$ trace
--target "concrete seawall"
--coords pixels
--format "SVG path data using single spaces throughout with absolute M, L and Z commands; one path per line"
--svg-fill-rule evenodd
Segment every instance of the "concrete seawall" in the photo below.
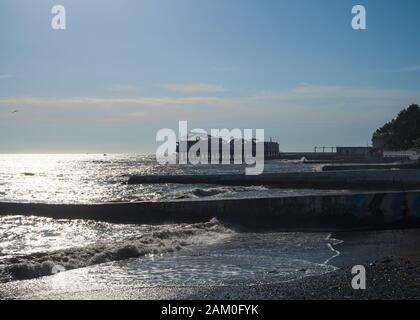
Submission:
M 278 158 L 280 159 L 287 160 L 299 160 L 303 158 L 305 158 L 308 160 L 330 160 L 330 161 L 335 159 L 337 155 L 335 152 L 288 152 L 284 153 L 280 153 Z
M 274 228 L 279 229 L 298 228 L 344 228 L 390 226 L 398 224 L 404 224 L 410 226 L 418 225 L 420 220 L 420 191 L 399 193 L 369 193 L 314 196 L 280 197 L 249 199 L 230 199 L 150 202 L 98 204 L 84 205 L 17 203 L 0 203 L 0 215 L 32 215 L 56 218 L 77 219 L 87 219 L 120 223 L 155 224 L 168 223 L 191 223 L 207 221 L 214 217 L 231 224 L 253 228 Z
M 322 168 L 323 171 L 331 171 L 354 170 L 373 170 L 396 169 L 420 169 L 420 163 L 416 162 L 417 163 L 395 164 L 354 164 L 332 165 L 327 165 Z
M 159 176 L 157 175 L 131 176 L 128 182 L 130 184 L 155 184 L 164 183 L 187 184 L 206 184 L 229 185 L 262 185 L 273 186 L 279 188 L 303 188 L 326 189 L 343 189 L 366 190 L 410 190 L 420 189 L 420 170 L 376 170 L 374 171 L 360 170 L 329 172 L 301 172 L 279 173 L 262 174 L 257 176 L 235 175 L 184 175 L 180 176 L 172 175 Z

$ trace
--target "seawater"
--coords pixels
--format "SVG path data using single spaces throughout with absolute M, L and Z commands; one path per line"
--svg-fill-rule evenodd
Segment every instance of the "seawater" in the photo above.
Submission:
M 100 290 L 113 287 L 130 288 L 149 286 L 193 286 L 271 283 L 291 280 L 306 276 L 321 274 L 336 269 L 328 262 L 339 252 L 331 247 L 338 242 L 326 233 L 278 232 L 264 233 L 246 232 L 215 219 L 202 223 L 190 224 L 126 225 L 84 220 L 53 219 L 23 215 L 2 216 L 0 211 L 0 297 L 18 298 L 42 295 L 43 293 Z M 89 203 L 155 201 L 176 199 L 274 196 L 324 193 L 329 191 L 309 190 L 284 190 L 265 187 L 229 187 L 205 185 L 127 185 L 127 179 L 132 174 L 244 174 L 244 166 L 159 166 L 151 155 L 0 155 L 0 201 L 58 203 Z M 320 167 L 285 161 L 269 161 L 265 166 L 266 172 L 316 171 Z M 59 264 L 65 271 L 55 274 L 51 271 Z

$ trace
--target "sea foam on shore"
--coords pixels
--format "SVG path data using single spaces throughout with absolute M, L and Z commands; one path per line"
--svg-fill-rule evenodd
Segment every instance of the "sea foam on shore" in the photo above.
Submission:
M 158 226 L 148 225 L 115 225 L 103 223 L 80 221 L 56 221 L 52 219 L 31 217 L 11 216 L 13 217 L 0 217 L 0 222 L 7 222 L 7 226 L 1 226 L 4 231 L 1 238 L 2 247 L 0 253 L 0 282 L 27 279 L 54 274 L 54 267 L 58 266 L 65 270 L 69 270 L 108 262 L 140 257 L 147 255 L 158 255 L 174 252 L 193 244 L 211 244 L 221 240 L 233 234 L 232 230 L 222 225 L 215 219 L 205 223 L 162 225 Z M 61 237 L 55 247 L 48 244 Z M 26 229 L 26 234 L 21 234 L 22 229 Z M 47 237 L 42 237 L 39 233 L 43 233 Z M 21 227 L 26 222 L 26 227 Z

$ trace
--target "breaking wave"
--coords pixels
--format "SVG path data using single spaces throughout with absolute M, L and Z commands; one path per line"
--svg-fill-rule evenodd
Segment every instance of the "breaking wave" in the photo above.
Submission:
M 251 195 L 257 192 L 266 191 L 270 188 L 263 186 L 226 186 L 214 187 L 208 186 L 210 187 L 197 187 L 192 189 L 184 190 L 180 190 L 168 193 L 161 198 L 166 200 L 175 199 L 193 199 L 210 197 L 217 197 L 217 198 L 233 196 L 240 196 L 244 197 L 248 194 Z
M 98 244 L 93 244 L 83 247 L 72 248 L 50 252 L 40 252 L 23 255 L 4 258 L 0 262 L 0 282 L 6 282 L 16 280 L 30 279 L 54 274 L 58 271 L 75 269 L 103 263 L 128 259 L 141 257 L 147 255 L 162 255 L 166 253 L 171 253 L 180 250 L 184 247 L 193 245 L 214 243 L 232 235 L 233 231 L 223 225 L 216 219 L 212 219 L 211 221 L 203 223 L 191 224 L 185 224 L 162 226 L 161 229 L 129 238 L 119 242 L 109 242 Z

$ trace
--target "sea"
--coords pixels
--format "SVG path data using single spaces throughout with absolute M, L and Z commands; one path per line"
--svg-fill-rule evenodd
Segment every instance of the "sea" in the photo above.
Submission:
M 304 277 L 318 275 L 335 270 L 334 260 L 340 253 L 335 246 L 340 243 L 340 239 L 333 239 L 330 233 L 297 231 L 285 232 L 244 230 L 214 218 L 206 222 L 199 223 L 139 225 L 135 224 L 114 224 L 101 221 L 56 219 L 31 216 L 24 212 L 8 215 L 0 213 L 0 299 L 52 298 L 76 292 L 88 292 L 113 288 L 120 290 L 159 286 L 188 287 L 226 286 L 268 284 L 294 280 Z M 128 185 L 128 178 L 134 174 L 160 175 L 197 174 L 245 174 L 245 165 L 159 165 L 153 155 L 123 154 L 1 154 L 0 159 L 0 202 L 63 204 L 76 203 L 80 204 L 203 199 L 271 197 L 316 194 L 324 194 L 335 190 L 308 190 L 278 189 L 265 186 L 246 187 L 240 186 L 190 185 L 163 184 L 155 185 Z M 271 160 L 265 163 L 264 173 L 319 171 L 322 166 L 294 161 Z

